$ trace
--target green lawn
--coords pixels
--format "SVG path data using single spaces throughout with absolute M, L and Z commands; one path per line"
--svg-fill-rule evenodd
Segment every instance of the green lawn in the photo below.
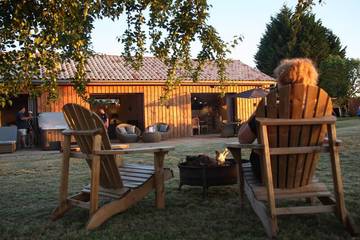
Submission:
M 247 201 L 243 210 L 239 207 L 236 186 L 210 188 L 207 200 L 203 201 L 201 195 L 201 188 L 184 186 L 180 193 L 177 189 L 179 182 L 177 164 L 186 154 L 208 153 L 223 147 L 223 143 L 214 143 L 208 144 L 204 141 L 199 143 L 187 145 L 177 145 L 175 151 L 168 156 L 166 162 L 175 172 L 175 178 L 166 183 L 166 210 L 157 210 L 154 206 L 154 194 L 152 194 L 124 213 L 115 216 L 95 231 L 89 232 L 85 230 L 88 214 L 87 210 L 76 208 L 72 209 L 61 219 L 56 222 L 50 221 L 50 214 L 57 204 L 60 168 L 60 154 L 53 154 L 8 159 L 0 158 L 0 239 L 135 239 L 207 239 L 265 239 L 265 234 L 261 224 Z M 338 136 L 345 143 L 341 153 L 342 170 L 344 178 L 346 205 L 356 223 L 360 225 L 360 118 L 349 118 L 338 122 Z M 286 216 L 279 218 L 279 239 L 349 239 L 350 237 L 336 218 L 330 214 Z M 75 194 L 88 180 L 88 169 L 84 161 L 73 160 L 71 165 L 70 192 Z M 318 175 L 331 189 L 332 185 L 328 158 L 323 156 L 319 168 Z M 143 154 L 134 157 L 131 161 L 140 162 L 144 159 L 152 160 L 152 156 Z

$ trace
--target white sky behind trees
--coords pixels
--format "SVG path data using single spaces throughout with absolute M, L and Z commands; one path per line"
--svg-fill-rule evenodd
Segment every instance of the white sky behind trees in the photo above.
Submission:
M 279 11 L 284 3 L 293 8 L 296 4 L 297 0 L 250 0 L 210 0 L 209 3 L 213 6 L 210 11 L 210 16 L 209 21 L 217 30 L 222 38 L 226 41 L 231 41 L 234 35 L 241 35 L 244 37 L 242 42 L 235 48 L 229 57 L 233 59 L 238 59 L 255 68 L 254 58 L 260 39 L 264 33 L 271 16 L 275 16 Z M 347 46 L 346 52 L 348 57 L 353 58 L 360 58 L 360 19 L 360 0 L 324 0 L 322 5 L 317 4 L 312 11 L 316 14 L 317 19 L 321 19 L 324 26 L 332 30 L 335 35 L 339 37 L 343 46 Z M 94 52 L 116 55 L 120 55 L 122 51 L 121 43 L 116 40 L 117 36 L 121 36 L 126 27 L 125 17 L 115 22 L 108 19 L 102 20 L 97 20 L 92 35 Z M 195 57 L 200 48 L 199 43 L 194 43 L 192 54 Z

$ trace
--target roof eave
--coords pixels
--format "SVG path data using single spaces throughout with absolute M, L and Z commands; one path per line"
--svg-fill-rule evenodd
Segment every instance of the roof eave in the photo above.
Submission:
M 165 81 L 163 80 L 90 80 L 90 82 L 86 85 L 100 85 L 98 84 L 105 85 L 165 85 Z M 226 81 L 225 85 L 263 85 L 272 84 L 276 83 L 276 81 L 271 79 L 267 80 L 256 79 L 252 80 L 230 80 Z M 195 82 L 191 80 L 183 80 L 180 85 L 220 85 L 219 80 L 203 80 L 196 82 Z M 73 85 L 70 81 L 62 79 L 61 79 L 57 81 L 59 85 Z M 34 80 L 33 83 L 35 84 L 39 84 L 42 82 L 38 80 Z

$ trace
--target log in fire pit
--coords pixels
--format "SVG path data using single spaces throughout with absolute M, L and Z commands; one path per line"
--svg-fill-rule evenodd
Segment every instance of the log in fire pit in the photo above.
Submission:
M 207 191 L 208 187 L 212 186 L 231 185 L 237 183 L 237 177 L 236 164 L 235 160 L 231 159 L 224 159 L 220 162 L 216 160 L 205 155 L 199 155 L 195 156 L 186 156 L 186 160 L 178 165 L 180 174 L 180 178 L 179 191 L 183 185 L 196 186 L 203 186 L 203 197 L 207 197 Z

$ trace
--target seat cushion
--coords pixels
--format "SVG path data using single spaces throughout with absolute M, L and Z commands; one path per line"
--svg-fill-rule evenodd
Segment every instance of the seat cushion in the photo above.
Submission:
M 122 134 L 127 134 L 127 130 L 123 127 L 118 127 L 119 132 Z
M 168 128 L 168 125 L 166 124 L 159 124 L 158 127 L 159 132 L 166 132 Z
M 149 126 L 148 128 L 148 132 L 151 133 L 153 133 L 157 131 L 156 126 Z
M 126 130 L 128 134 L 135 134 L 135 126 L 126 126 Z

